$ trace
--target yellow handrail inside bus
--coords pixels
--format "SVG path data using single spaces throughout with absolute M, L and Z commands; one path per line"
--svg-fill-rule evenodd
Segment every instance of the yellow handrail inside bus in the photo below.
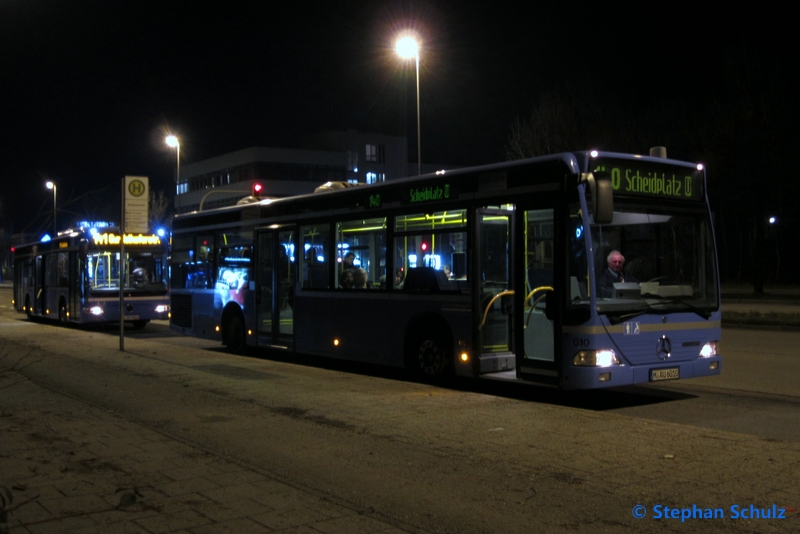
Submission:
M 507 290 L 499 293 L 494 296 L 487 305 L 485 310 L 483 316 L 482 320 L 479 326 L 480 331 L 485 324 L 489 311 L 491 307 L 497 299 L 503 296 L 516 294 L 514 290 Z
M 554 291 L 554 288 L 550 286 L 540 286 L 531 291 L 526 297 L 525 302 L 526 304 L 533 297 L 535 293 L 542 291 Z M 525 322 L 525 327 L 527 328 L 532 312 L 535 307 L 546 295 L 543 295 L 536 299 L 530 307 L 527 318 Z

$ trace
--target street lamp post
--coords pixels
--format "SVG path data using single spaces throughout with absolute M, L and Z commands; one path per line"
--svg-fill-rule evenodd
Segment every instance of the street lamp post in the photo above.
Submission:
M 57 223 L 57 188 L 55 183 L 51 181 L 46 182 L 46 186 L 48 189 L 52 189 L 53 193 L 53 208 L 54 230 L 54 237 L 58 236 Z
M 176 209 L 179 208 L 180 192 L 179 190 L 180 186 L 180 143 L 178 139 L 175 135 L 168 135 L 165 140 L 167 145 L 176 149 L 177 162 L 176 167 Z
M 407 36 L 399 39 L 396 44 L 396 51 L 402 58 L 406 59 L 415 58 L 416 64 L 416 90 L 417 124 L 418 158 L 418 175 L 421 175 L 421 137 L 420 114 L 420 79 L 419 68 L 420 62 L 419 47 L 417 42 L 413 37 Z

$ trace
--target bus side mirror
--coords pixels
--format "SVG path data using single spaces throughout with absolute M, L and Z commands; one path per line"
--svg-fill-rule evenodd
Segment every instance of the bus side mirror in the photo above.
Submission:
M 612 222 L 613 218 L 613 191 L 611 183 L 611 175 L 607 172 L 601 171 L 597 171 L 593 173 L 586 173 L 582 175 L 581 180 L 587 182 L 589 186 L 591 194 L 591 209 L 593 220 L 596 224 L 608 224 Z

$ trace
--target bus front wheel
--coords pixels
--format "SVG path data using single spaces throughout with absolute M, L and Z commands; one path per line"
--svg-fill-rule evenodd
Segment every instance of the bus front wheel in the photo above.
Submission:
M 430 333 L 416 336 L 412 342 L 409 356 L 414 365 L 414 368 L 424 376 L 429 377 L 438 377 L 445 374 L 448 367 L 450 355 L 450 350 L 448 345 L 441 336 Z
M 246 346 L 245 335 L 245 329 L 244 320 L 241 314 L 233 314 L 227 321 L 226 329 L 225 344 L 229 352 L 236 354 L 241 354 L 244 350 Z

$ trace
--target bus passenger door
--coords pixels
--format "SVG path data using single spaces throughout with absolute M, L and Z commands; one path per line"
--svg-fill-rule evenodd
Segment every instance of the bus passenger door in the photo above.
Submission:
M 46 258 L 40 255 L 36 257 L 35 262 L 34 309 L 34 314 L 39 315 L 45 315 L 45 298 L 46 300 L 45 283 L 46 275 L 45 262 Z
M 475 291 L 479 313 L 478 345 L 480 349 L 479 374 L 514 371 L 514 358 L 511 344 L 512 318 L 510 307 L 512 296 L 510 281 L 510 261 L 509 257 L 512 215 L 509 211 L 496 209 L 482 209 L 477 212 L 476 250 L 479 252 L 474 260 L 477 265 L 476 274 L 477 291 Z
M 556 366 L 555 327 L 554 322 L 548 318 L 547 310 L 548 300 L 553 307 L 556 302 L 555 297 L 557 290 L 555 272 L 557 241 L 555 237 L 556 228 L 553 209 L 519 209 L 518 236 L 515 249 L 519 252 L 515 256 L 516 278 L 515 288 L 519 294 L 515 299 L 515 329 L 518 347 L 516 365 L 518 378 L 554 385 L 559 385 L 559 372 Z
M 292 258 L 294 247 L 293 239 L 295 234 L 293 230 L 264 230 L 258 232 L 257 243 L 256 295 L 257 311 L 257 324 L 259 344 L 284 348 L 293 348 L 293 311 L 294 265 Z
M 80 316 L 80 311 L 82 306 L 82 302 L 81 298 L 84 285 L 84 263 L 82 259 L 82 255 L 76 251 L 69 252 L 69 267 L 68 271 L 69 275 L 69 296 L 68 311 L 70 320 L 77 320 Z
M 257 315 L 256 320 L 259 344 L 263 340 L 271 344 L 274 338 L 273 311 L 274 271 L 274 233 L 270 231 L 259 231 L 257 238 L 256 288 L 256 297 Z

